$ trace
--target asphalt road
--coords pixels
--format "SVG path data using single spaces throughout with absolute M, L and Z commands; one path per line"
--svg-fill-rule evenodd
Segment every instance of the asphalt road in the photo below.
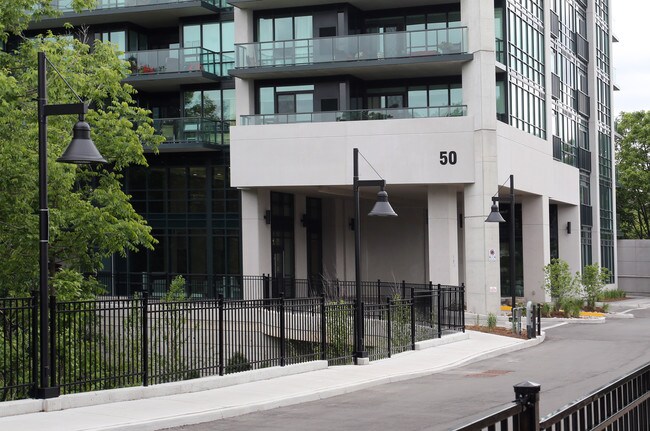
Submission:
M 540 412 L 542 417 L 583 396 L 650 361 L 650 309 L 633 311 L 635 319 L 610 319 L 604 324 L 570 324 L 548 329 L 546 341 L 538 346 L 430 376 L 402 382 L 383 385 L 333 398 L 197 425 L 173 428 L 177 431 L 262 430 L 307 430 L 311 431 L 348 430 L 448 430 L 464 424 L 510 403 L 514 398 L 513 385 L 527 380 L 541 384 L 541 397 Z

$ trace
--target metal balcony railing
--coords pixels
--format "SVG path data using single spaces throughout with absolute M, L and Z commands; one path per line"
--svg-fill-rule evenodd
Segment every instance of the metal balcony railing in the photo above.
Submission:
M 150 50 L 126 52 L 123 57 L 129 62 L 132 74 L 137 75 L 190 72 L 202 71 L 219 76 L 227 76 L 228 72 L 234 65 L 233 57 L 227 53 L 219 53 L 203 48 L 194 47 L 190 48 L 183 48 Z
M 224 143 L 224 134 L 229 134 L 230 122 L 197 117 L 187 117 L 183 118 L 161 118 L 153 120 L 153 126 L 156 132 L 166 138 L 165 142 L 161 145 L 172 144 L 203 144 L 220 145 Z
M 248 115 L 241 116 L 241 125 L 248 125 L 282 124 L 301 123 L 330 122 L 375 120 L 398 119 L 424 118 L 441 117 L 455 117 L 467 115 L 467 109 L 466 105 L 412 108 L 371 109 L 302 113 L 280 114 Z
M 249 68 L 273 66 L 284 66 L 353 61 L 379 60 L 383 59 L 467 53 L 467 27 L 462 27 L 375 34 L 362 34 L 332 37 L 237 44 L 235 68 Z
M 94 10 L 111 9 L 124 8 L 142 6 L 149 6 L 188 3 L 194 0 L 98 0 Z M 62 12 L 73 12 L 72 4 L 72 0 L 54 0 L 52 5 Z M 227 0 L 200 0 L 204 3 L 221 8 L 230 8 L 231 6 L 227 4 Z

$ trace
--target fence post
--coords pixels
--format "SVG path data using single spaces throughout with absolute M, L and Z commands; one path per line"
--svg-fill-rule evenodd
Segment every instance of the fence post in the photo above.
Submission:
M 434 309 L 433 288 L 433 284 L 430 280 L 428 285 L 429 295 L 429 311 L 430 323 L 432 329 L 434 325 L 433 317 L 434 315 Z
M 377 281 L 377 304 L 381 304 L 381 281 L 379 278 Z
M 441 285 L 439 283 L 437 286 L 437 322 L 438 334 L 438 338 L 442 338 L 442 306 L 441 301 L 442 303 Z
M 406 284 L 404 280 L 402 280 L 401 285 L 401 299 L 406 299 Z
M 388 354 L 388 358 L 392 357 L 391 356 L 392 346 L 392 321 L 391 317 L 392 311 L 392 301 L 391 296 L 387 297 L 388 314 L 387 321 L 387 340 Z
M 270 283 L 269 276 L 265 274 L 262 275 L 263 279 L 263 287 L 262 285 L 263 292 L 262 296 L 267 299 L 273 298 L 272 297 L 270 289 Z
M 537 316 L 536 314 L 537 320 L 537 335 L 540 336 L 541 336 L 541 304 L 538 303 L 537 306 Z
M 56 358 L 56 340 L 57 336 L 56 313 L 56 298 L 53 294 L 49 298 L 49 307 L 50 329 L 50 369 L 51 367 L 50 376 L 50 387 L 57 387 L 56 368 L 57 363 Z
M 219 293 L 217 305 L 218 303 L 218 359 L 219 375 L 222 376 L 224 375 L 224 315 L 224 296 Z
M 462 331 L 464 334 L 465 330 L 465 284 L 461 282 L 460 291 L 460 295 L 461 297 L 460 304 L 461 310 L 460 308 L 461 318 Z
M 38 306 L 39 291 L 33 290 L 31 293 L 31 321 L 32 329 L 31 327 L 32 365 L 32 396 L 36 397 L 38 387 L 39 359 L 38 339 L 39 317 L 39 304 Z
M 148 386 L 149 382 L 149 362 L 148 347 L 149 343 L 148 334 L 149 330 L 148 313 L 148 300 L 149 294 L 148 290 L 145 286 L 143 290 L 142 305 L 142 349 L 142 366 L 143 382 L 143 386 Z
M 279 304 L 280 318 L 280 366 L 284 367 L 286 364 L 286 343 L 285 320 L 285 303 L 284 292 L 280 292 Z
M 411 350 L 415 350 L 416 335 L 415 332 L 416 331 L 415 318 L 416 313 L 415 312 L 415 298 L 414 293 L 415 289 L 411 288 L 410 290 L 411 298 L 410 320 L 411 332 Z
M 514 389 L 516 397 L 515 402 L 524 407 L 523 411 L 519 415 L 519 424 L 518 431 L 539 431 L 540 418 L 539 409 L 539 395 L 541 387 L 539 384 L 530 382 L 523 382 L 514 386 Z
M 327 324 L 325 294 L 321 293 L 320 301 L 321 325 L 321 360 L 327 360 L 327 330 L 326 326 Z

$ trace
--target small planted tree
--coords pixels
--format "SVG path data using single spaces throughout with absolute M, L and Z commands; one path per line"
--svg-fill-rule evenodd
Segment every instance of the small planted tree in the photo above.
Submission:
M 602 268 L 596 263 L 585 266 L 582 271 L 581 282 L 583 290 L 583 295 L 589 309 L 593 310 L 595 308 L 595 304 L 599 296 L 601 296 L 605 286 L 609 280 L 609 272 L 607 268 Z
M 555 311 L 559 311 L 563 304 L 574 299 L 578 294 L 579 281 L 578 274 L 574 276 L 571 272 L 567 262 L 560 259 L 552 259 L 550 263 L 544 267 L 544 287 L 546 291 L 551 297 L 554 303 Z

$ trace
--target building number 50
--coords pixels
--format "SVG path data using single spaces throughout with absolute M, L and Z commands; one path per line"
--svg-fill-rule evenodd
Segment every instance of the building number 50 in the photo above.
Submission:
M 446 164 L 455 165 L 457 162 L 457 153 L 454 151 L 441 151 L 440 154 L 440 164 L 443 165 L 448 165 Z

